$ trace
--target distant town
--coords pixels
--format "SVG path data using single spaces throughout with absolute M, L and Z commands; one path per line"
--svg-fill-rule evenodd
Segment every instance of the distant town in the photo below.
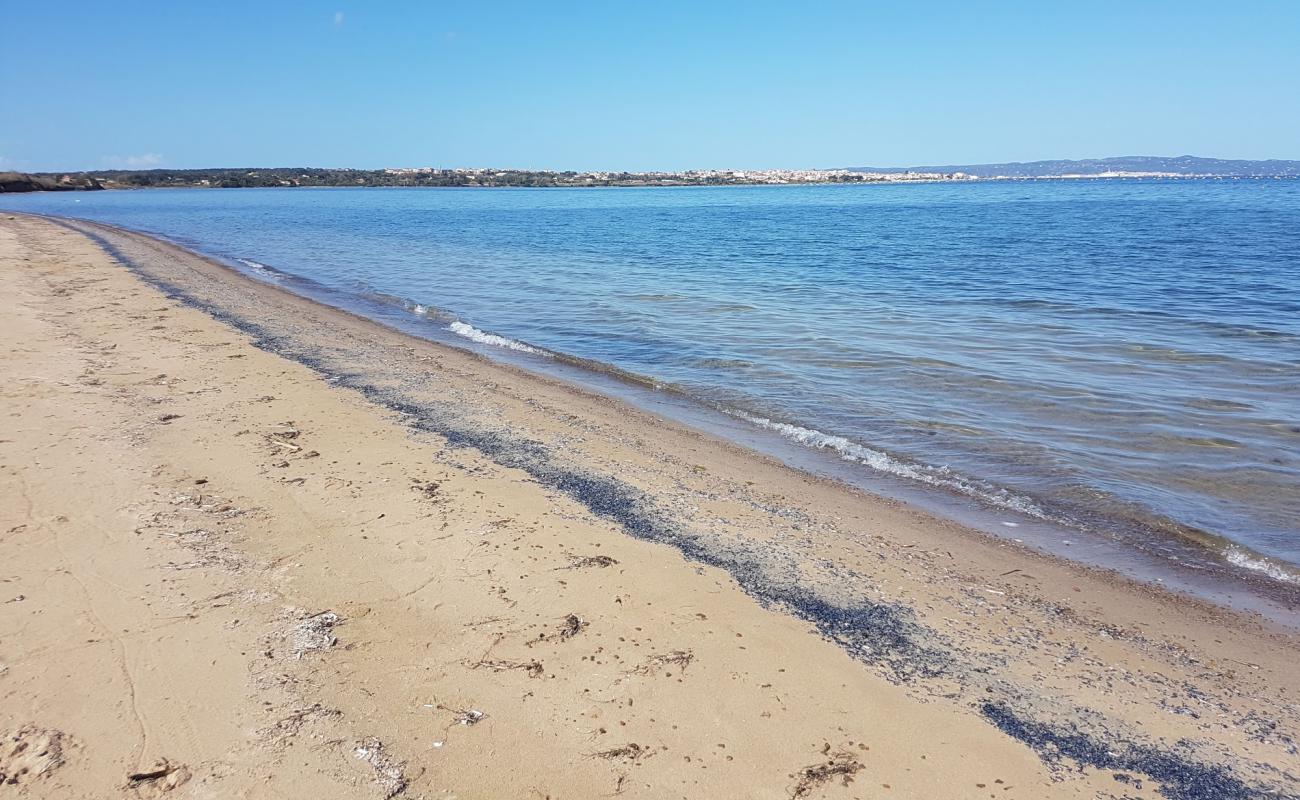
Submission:
M 1300 178 L 1300 161 L 1248 161 L 1182 157 L 1121 157 L 1104 159 L 899 168 L 853 167 L 826 169 L 719 169 L 643 172 L 613 171 L 566 171 L 483 168 L 400 167 L 372 170 L 341 168 L 248 168 L 109 170 L 29 173 L 0 173 L 0 192 L 159 188 L 349 187 L 628 187 L 949 182 L 986 180 L 1146 178 Z

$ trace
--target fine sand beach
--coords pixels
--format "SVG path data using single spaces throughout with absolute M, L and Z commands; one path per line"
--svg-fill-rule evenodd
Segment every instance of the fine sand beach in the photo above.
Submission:
M 1283 623 L 1229 610 L 1066 562 L 810 475 L 605 397 L 392 330 L 257 282 L 170 244 L 107 226 L 0 213 L 3 426 L 0 456 L 0 796 L 63 797 L 454 798 L 1268 798 L 1300 795 L 1300 646 Z

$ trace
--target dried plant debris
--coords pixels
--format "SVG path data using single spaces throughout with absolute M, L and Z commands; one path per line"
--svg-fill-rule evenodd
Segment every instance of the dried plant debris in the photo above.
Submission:
M 634 673 L 646 675 L 653 674 L 675 666 L 683 673 L 687 667 L 694 659 L 693 652 L 688 650 L 676 650 L 668 653 L 660 654 L 651 657 L 644 663 L 635 669 Z
M 305 726 L 318 719 L 324 719 L 341 716 L 341 712 L 335 709 L 329 709 L 317 703 L 311 706 L 298 709 L 258 733 L 262 736 L 275 742 L 279 742 L 298 735 Z
M 266 443 L 276 446 L 284 450 L 289 450 L 296 453 L 303 448 L 291 441 L 300 436 L 304 433 L 295 427 L 291 420 L 286 423 L 282 423 L 280 427 L 266 435 Z
M 29 784 L 50 774 L 64 763 L 64 734 L 56 730 L 39 728 L 29 724 L 6 734 L 0 740 L 0 786 Z
M 296 439 L 301 435 L 301 431 L 296 428 L 294 422 L 291 420 L 280 424 L 279 428 L 268 434 L 285 440 L 292 440 Z
M 598 568 L 604 568 L 616 565 L 620 562 L 612 557 L 605 555 L 598 555 L 575 558 L 569 565 L 558 569 L 575 569 Z
M 453 722 L 460 725 L 469 726 L 476 725 L 488 716 L 485 713 L 476 709 L 456 709 L 440 704 L 436 707 L 441 710 L 447 711 L 453 714 Z
M 562 641 L 567 640 L 578 634 L 590 624 L 574 614 L 570 614 L 565 617 L 558 633 L 558 638 Z
M 172 791 L 187 782 L 191 776 L 190 771 L 182 765 L 174 765 L 166 759 L 160 759 L 152 769 L 134 773 L 127 775 L 127 787 L 138 790 L 147 790 L 147 794 L 159 794 Z
M 1132 781 L 1132 774 L 1144 775 L 1158 784 L 1160 793 L 1171 800 L 1261 800 L 1285 796 L 1272 790 L 1248 786 L 1225 767 L 1201 762 L 1179 745 L 1169 749 L 1123 740 L 1112 735 L 1093 736 L 1071 723 L 1055 724 L 1037 721 L 1003 703 L 985 702 L 978 709 L 985 718 L 1005 733 L 1029 746 L 1050 766 L 1059 766 L 1065 758 L 1081 766 L 1122 772 Z
M 404 772 L 405 765 L 388 754 L 383 743 L 378 738 L 370 737 L 359 742 L 354 749 L 353 753 L 356 758 L 369 764 L 374 769 L 374 781 L 381 789 L 386 800 L 402 793 L 408 787 Z
M 302 659 L 307 652 L 328 649 L 338 642 L 331 630 L 340 622 L 340 617 L 332 611 L 326 611 L 305 618 L 291 629 L 289 636 L 294 659 Z
M 244 558 L 213 532 L 202 528 L 196 528 L 162 535 L 172 539 L 192 553 L 195 557 L 186 563 L 168 562 L 167 568 L 175 570 L 218 568 L 236 572 L 246 564 Z
M 791 798 L 801 798 L 810 796 L 818 787 L 838 778 L 845 787 L 851 784 L 855 775 L 866 767 L 850 753 L 841 751 L 831 755 L 827 761 L 804 768 L 795 776 L 797 780 L 791 794 Z
M 634 742 L 619 747 L 590 754 L 594 757 L 609 760 L 614 760 L 635 763 L 653 754 L 649 748 Z
M 412 479 L 412 484 L 411 489 L 417 492 L 422 496 L 431 501 L 439 502 L 443 499 L 441 495 L 441 484 L 436 481 L 424 481 L 417 479 Z
M 530 678 L 541 677 L 544 673 L 542 662 L 535 660 L 523 661 L 482 659 L 472 665 L 473 669 L 488 668 L 495 672 L 515 670 L 521 670 L 527 673 Z
M 580 633 L 590 624 L 575 614 L 568 614 L 559 625 L 558 630 L 551 632 L 544 632 L 526 643 L 527 647 L 545 641 L 555 640 L 561 642 L 567 641 Z

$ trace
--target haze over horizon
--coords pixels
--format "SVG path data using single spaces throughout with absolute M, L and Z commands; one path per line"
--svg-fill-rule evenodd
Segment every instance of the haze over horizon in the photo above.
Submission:
M 907 9 L 836 2 L 800 10 L 774 3 L 697 6 L 676 2 L 645 8 L 583 4 L 562 12 L 521 3 L 462 9 L 404 2 L 373 9 L 344 2 L 304 2 L 265 7 L 245 1 L 210 8 L 138 3 L 131 13 L 89 2 L 60 7 L 10 6 L 0 17 L 14 35 L 0 59 L 0 95 L 12 112 L 0 128 L 0 168 L 26 171 L 266 166 L 396 167 L 421 166 L 640 171 L 715 168 L 820 168 L 863 165 L 973 164 L 1136 155 L 1194 155 L 1238 159 L 1300 159 L 1300 107 L 1286 99 L 1300 95 L 1300 53 L 1291 44 L 1300 25 L 1300 6 L 1272 0 L 1230 10 L 1216 3 L 1091 4 L 1087 10 L 1015 4 L 998 13 L 937 0 Z

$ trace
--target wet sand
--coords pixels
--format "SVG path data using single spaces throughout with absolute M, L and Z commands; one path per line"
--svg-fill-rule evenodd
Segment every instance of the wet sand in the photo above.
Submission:
M 171 245 L 105 227 L 0 214 L 4 428 L 0 442 L 0 769 L 14 794 L 39 797 L 826 797 L 830 798 L 1271 797 L 1300 793 L 1294 630 L 1042 555 L 824 480 L 598 395 L 397 332 L 258 283 Z

